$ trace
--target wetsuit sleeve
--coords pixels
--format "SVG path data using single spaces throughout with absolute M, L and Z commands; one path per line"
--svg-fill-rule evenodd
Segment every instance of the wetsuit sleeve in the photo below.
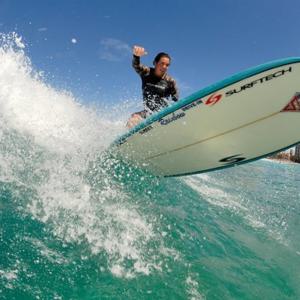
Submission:
M 138 74 L 142 76 L 142 75 L 146 75 L 149 74 L 150 70 L 150 68 L 140 63 L 140 57 L 138 56 L 133 55 L 132 65 L 135 70 Z
M 172 100 L 176 102 L 177 101 L 179 100 L 179 91 L 175 80 L 173 78 L 170 83 L 171 83 L 171 94 Z

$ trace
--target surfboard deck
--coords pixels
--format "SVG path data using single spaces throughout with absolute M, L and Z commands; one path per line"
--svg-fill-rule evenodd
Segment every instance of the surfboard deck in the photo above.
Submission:
M 158 113 L 152 115 L 120 137 L 112 145 L 112 151 L 122 159 L 134 165 L 148 170 L 155 175 L 166 176 L 178 176 L 202 173 L 229 167 L 262 158 L 291 147 L 300 142 L 300 57 L 293 57 L 275 61 L 252 68 L 198 91 L 166 108 Z

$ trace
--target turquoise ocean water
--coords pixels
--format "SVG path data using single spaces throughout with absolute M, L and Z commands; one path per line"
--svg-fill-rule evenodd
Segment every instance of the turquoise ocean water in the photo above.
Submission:
M 104 155 L 104 151 L 116 136 L 122 132 L 126 115 L 118 120 L 105 119 L 102 114 L 79 104 L 70 93 L 56 90 L 44 82 L 40 74 L 33 70 L 29 59 L 24 52 L 21 41 L 14 36 L 2 40 L 0 52 L 0 299 L 239 299 L 300 299 L 300 165 L 263 160 L 234 168 L 216 172 L 179 178 L 158 178 L 120 163 Z

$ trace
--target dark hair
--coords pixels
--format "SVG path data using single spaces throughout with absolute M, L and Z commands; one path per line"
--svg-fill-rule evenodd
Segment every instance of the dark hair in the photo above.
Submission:
M 159 62 L 162 57 L 167 57 L 171 62 L 171 58 L 169 54 L 163 52 L 159 52 L 161 53 L 158 53 L 154 59 L 153 63 L 154 65 Z

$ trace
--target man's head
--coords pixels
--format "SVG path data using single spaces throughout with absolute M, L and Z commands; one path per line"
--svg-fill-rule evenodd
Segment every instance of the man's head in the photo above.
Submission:
M 171 57 L 166 53 L 162 52 L 157 54 L 153 62 L 155 69 L 155 75 L 159 77 L 162 77 L 167 71 L 171 61 Z

